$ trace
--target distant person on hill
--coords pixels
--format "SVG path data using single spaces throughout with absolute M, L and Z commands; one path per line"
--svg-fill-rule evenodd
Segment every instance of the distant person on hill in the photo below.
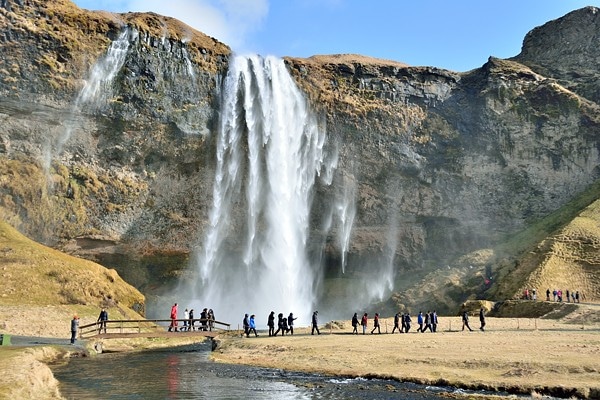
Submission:
M 486 324 L 485 319 L 485 314 L 483 306 L 482 308 L 480 308 L 479 316 L 480 322 L 480 330 L 483 331 Z
M 99 335 L 103 329 L 105 334 L 107 331 L 107 325 L 106 321 L 108 320 L 108 314 L 105 308 L 102 308 L 97 321 L 99 326 L 99 333 L 98 331 Z
M 358 334 L 358 332 L 357 328 L 359 324 L 358 318 L 356 313 L 355 312 L 352 318 L 351 322 L 353 329 L 352 334 Z
M 417 328 L 417 332 L 423 332 L 423 315 L 421 311 L 419 311 L 417 318 L 417 322 L 419 326 L 419 328 Z
M 570 302 L 571 301 L 570 296 L 570 291 L 567 289 L 565 293 L 566 294 L 566 298 L 567 302 Z
M 463 332 L 466 326 L 469 330 L 469 331 L 473 331 L 472 330 L 469 325 L 469 318 L 468 313 L 465 309 L 462 314 L 462 321 L 463 325 L 462 326 L 462 330 Z
M 174 330 L 176 332 L 178 331 L 177 324 L 178 326 L 177 319 L 177 312 L 178 304 L 176 303 L 175 302 L 171 309 L 170 316 L 171 322 L 169 327 L 168 330 L 170 332 Z
M 554 289 L 552 293 L 553 295 L 553 301 L 555 301 L 556 303 L 557 299 L 557 295 L 558 293 L 556 289 Z
M 292 336 L 294 333 L 293 328 L 294 320 L 295 320 L 298 318 L 293 316 L 293 312 L 292 314 L 291 312 L 287 318 L 287 322 L 290 333 Z
M 576 302 L 579 303 L 580 303 L 580 295 L 579 291 L 576 291 L 575 296 Z
M 361 323 L 363 334 L 363 336 L 366 332 L 368 321 L 368 314 L 365 312 L 362 317 L 361 319 Z
M 71 336 L 70 341 L 71 345 L 74 345 L 76 340 L 77 332 L 79 328 L 79 317 L 75 314 L 73 318 L 71 321 Z
M 372 329 L 371 333 L 372 335 L 377 328 L 379 334 L 381 334 L 379 318 L 379 314 L 377 313 L 376 312 L 373 320 L 374 322 L 374 328 Z
M 407 312 L 404 317 L 405 332 L 407 333 L 409 332 L 411 328 L 411 324 L 412 320 L 409 312 Z
M 66 191 L 66 197 L 70 199 L 73 199 L 74 197 L 74 190 L 70 182 L 69 181 Z
M 546 292 L 546 301 L 550 301 L 550 292 L 551 294 L 549 287 Z
M 535 288 L 533 289 L 532 290 L 532 297 L 533 301 L 536 301 L 537 299 L 537 292 Z
M 400 322 L 400 312 L 397 312 L 394 317 L 394 326 L 392 331 L 392 335 L 394 333 L 397 328 L 400 334 L 400 332 L 401 332 L 399 324 Z
M 258 335 L 256 329 L 255 319 L 255 315 L 253 313 L 250 317 L 249 322 L 249 326 L 248 337 L 252 331 L 255 335 L 256 338 Z
M 316 330 L 318 335 L 320 335 L 320 332 L 318 326 L 318 311 L 315 311 L 312 316 L 312 326 L 311 335 L 314 335 L 315 330 Z
M 271 311 L 268 317 L 268 323 L 267 323 L 269 330 L 269 335 L 270 337 L 275 335 L 274 332 L 275 332 L 274 327 L 275 314 L 274 311 Z

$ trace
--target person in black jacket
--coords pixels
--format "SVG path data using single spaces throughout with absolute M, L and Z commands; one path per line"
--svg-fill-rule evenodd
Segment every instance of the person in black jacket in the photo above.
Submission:
M 267 323 L 269 330 L 269 336 L 274 336 L 274 324 L 275 316 L 274 311 L 271 311 L 271 312 L 268 317 L 268 323 Z
M 358 334 L 358 332 L 357 328 L 359 323 L 357 315 L 355 312 L 352 318 L 352 322 L 353 330 L 352 334 Z
M 401 330 L 399 326 L 400 318 L 400 312 L 399 312 L 395 314 L 394 319 L 394 326 L 392 331 L 392 335 L 394 333 L 397 328 L 399 331 L 400 334 L 401 332 Z
M 102 308 L 102 309 L 99 315 L 97 322 L 99 322 L 99 331 L 98 333 L 100 334 L 102 330 L 106 333 L 107 333 L 106 322 L 108 319 L 108 314 L 105 308 Z
M 404 317 L 405 325 L 405 332 L 407 333 L 410 331 L 412 319 L 411 320 L 410 314 L 411 313 L 407 312 Z
M 293 316 L 293 312 L 292 314 L 291 312 L 287 318 L 288 327 L 291 335 L 293 335 L 294 331 L 293 330 L 293 321 L 297 319 L 297 318 Z
M 315 311 L 312 316 L 312 328 L 311 335 L 314 335 L 315 330 L 318 332 L 316 333 L 320 335 L 320 332 L 318 326 L 318 315 L 317 317 L 318 311 Z
M 244 334 L 247 336 L 245 337 L 249 337 L 249 332 L 250 326 L 248 318 L 248 314 L 245 314 L 244 318 L 243 319 L 243 324 Z
M 484 308 L 480 308 L 479 316 L 481 327 L 480 325 L 480 330 L 483 331 L 486 324 L 485 319 L 485 315 Z
M 463 332 L 466 326 L 469 330 L 469 331 L 473 331 L 472 330 L 469 325 L 469 320 L 468 313 L 465 309 L 462 314 L 462 321 L 463 323 L 462 330 Z

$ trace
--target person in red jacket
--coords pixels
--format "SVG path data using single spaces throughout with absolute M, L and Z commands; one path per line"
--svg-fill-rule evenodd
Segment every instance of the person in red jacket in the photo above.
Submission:
M 374 327 L 371 332 L 372 335 L 377 328 L 379 334 L 381 334 L 380 326 L 379 321 L 379 314 L 377 313 L 375 313 L 374 320 Z
M 171 323 L 168 330 L 170 333 L 173 329 L 176 333 L 178 331 L 177 324 L 177 303 L 173 303 L 175 304 L 172 306 L 170 315 Z
M 368 321 L 368 314 L 366 313 L 364 313 L 361 320 L 361 324 L 363 332 L 363 336 L 366 332 Z

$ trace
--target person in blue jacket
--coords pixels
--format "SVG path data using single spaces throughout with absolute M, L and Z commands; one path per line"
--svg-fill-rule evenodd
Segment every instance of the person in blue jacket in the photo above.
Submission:
M 252 331 L 255 335 L 256 338 L 258 335 L 256 329 L 255 319 L 255 315 L 253 314 L 252 314 L 249 319 L 249 324 L 248 337 Z

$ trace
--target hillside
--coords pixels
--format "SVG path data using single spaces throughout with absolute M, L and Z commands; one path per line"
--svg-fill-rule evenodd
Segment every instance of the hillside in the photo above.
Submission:
M 101 307 L 107 307 L 112 316 L 134 317 L 144 313 L 145 298 L 139 291 L 123 281 L 115 270 L 110 270 L 98 264 L 71 256 L 39 244 L 23 236 L 5 222 L 0 220 L 0 270 L 2 281 L 0 289 L 0 330 L 4 333 L 46 336 L 66 336 L 69 322 L 74 314 L 79 314 L 84 324 L 95 321 Z M 63 330 L 58 330 L 62 320 Z

